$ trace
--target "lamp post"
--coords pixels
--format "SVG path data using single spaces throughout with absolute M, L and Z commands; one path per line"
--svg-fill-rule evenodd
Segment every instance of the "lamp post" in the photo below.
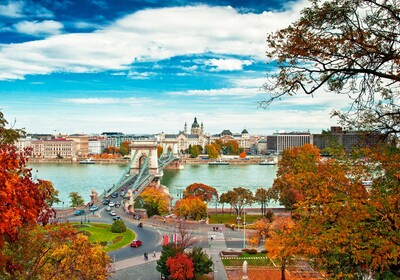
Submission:
M 243 227 L 244 225 L 243 238 L 243 247 L 245 250 L 246 246 L 246 222 L 245 218 L 246 216 L 245 207 L 243 207 L 244 218 Z

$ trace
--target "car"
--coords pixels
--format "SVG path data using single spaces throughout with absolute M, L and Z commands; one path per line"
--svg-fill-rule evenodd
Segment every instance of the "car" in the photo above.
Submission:
M 114 215 L 113 220 L 121 220 L 121 217 L 119 216 L 115 216 Z
M 91 211 L 93 212 L 98 210 L 99 209 L 97 205 L 95 205 L 91 207 L 90 210 Z
M 111 211 L 108 213 L 112 216 L 116 216 L 116 212 L 115 211 Z
M 138 247 L 142 245 L 142 241 L 138 240 L 133 240 L 130 245 L 132 247 Z
M 124 197 L 125 193 L 125 191 L 121 191 L 120 196 L 123 197 Z
M 75 216 L 84 215 L 85 214 L 85 210 L 81 209 L 82 210 L 77 210 L 74 214 Z
M 112 198 L 114 198 L 118 197 L 118 193 L 114 193 L 110 196 L 112 196 Z
M 119 201 L 118 200 L 115 204 L 116 207 L 120 207 L 121 206 L 121 202 Z
M 113 207 L 115 206 L 115 204 L 112 200 L 111 202 L 109 202 L 108 206 Z
M 110 212 L 111 211 L 111 207 L 109 206 L 107 206 L 106 209 L 107 212 Z
M 103 205 L 108 205 L 110 203 L 110 199 L 105 199 L 102 201 Z

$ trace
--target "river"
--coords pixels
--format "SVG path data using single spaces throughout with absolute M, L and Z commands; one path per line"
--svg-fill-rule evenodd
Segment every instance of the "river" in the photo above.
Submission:
M 276 175 L 277 166 L 263 165 L 221 165 L 217 166 L 201 165 L 185 165 L 185 168 L 181 170 L 165 170 L 160 184 L 167 186 L 172 197 L 176 199 L 187 186 L 195 182 L 202 183 L 214 187 L 221 194 L 235 187 L 243 187 L 249 189 L 254 193 L 257 188 L 270 188 Z M 90 200 L 90 193 L 93 188 L 101 195 L 105 189 L 110 188 L 120 177 L 123 173 L 126 166 L 121 164 L 92 164 L 88 165 L 74 164 L 50 163 L 30 163 L 29 165 L 32 169 L 32 174 L 37 173 L 37 178 L 44 179 L 52 181 L 59 194 L 59 198 L 62 202 L 57 207 L 66 207 L 70 200 L 68 196 L 70 192 L 77 192 L 84 198 L 86 202 Z M 269 207 L 279 207 L 279 203 L 270 203 Z

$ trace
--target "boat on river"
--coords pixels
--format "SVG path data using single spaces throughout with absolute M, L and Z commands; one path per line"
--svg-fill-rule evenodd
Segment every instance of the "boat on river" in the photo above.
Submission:
M 84 160 L 79 161 L 80 164 L 95 164 L 94 160 L 93 162 L 91 158 L 89 158 Z
M 276 165 L 276 162 L 270 160 L 267 160 L 260 162 L 259 165 Z
M 218 160 L 210 162 L 208 162 L 208 165 L 229 165 L 229 162 L 219 159 Z

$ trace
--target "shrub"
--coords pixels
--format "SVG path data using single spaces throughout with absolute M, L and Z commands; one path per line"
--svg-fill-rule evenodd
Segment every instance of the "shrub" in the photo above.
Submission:
M 118 220 L 114 221 L 111 227 L 111 232 L 116 233 L 121 233 L 126 232 L 127 229 L 125 223 L 121 220 Z
M 99 244 L 104 247 L 108 245 L 108 242 L 106 241 L 100 241 Z
M 257 254 L 257 249 L 248 249 L 247 252 L 249 254 Z
M 268 253 L 268 251 L 264 249 L 265 250 L 261 250 L 261 253 L 266 254 Z

